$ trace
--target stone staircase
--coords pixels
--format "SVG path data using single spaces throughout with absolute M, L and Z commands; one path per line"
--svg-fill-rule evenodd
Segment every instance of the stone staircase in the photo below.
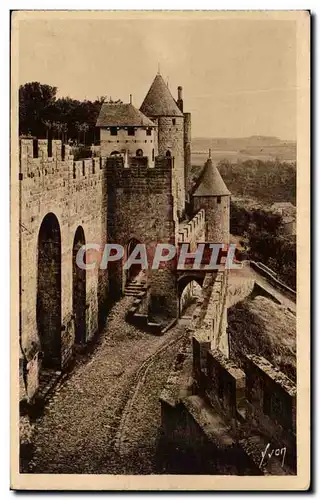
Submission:
M 39 389 L 37 395 L 37 399 L 45 400 L 51 393 L 55 387 L 62 374 L 62 372 L 58 370 L 50 369 L 41 369 L 39 377 Z
M 131 296 L 136 298 L 140 298 L 147 290 L 146 280 L 142 280 L 138 282 L 137 280 L 134 280 L 128 284 L 125 288 L 124 295 L 127 296 Z

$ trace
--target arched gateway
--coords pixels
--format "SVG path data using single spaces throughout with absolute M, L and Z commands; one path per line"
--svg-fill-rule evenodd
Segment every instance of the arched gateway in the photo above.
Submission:
M 36 313 L 38 333 L 43 353 L 43 366 L 46 368 L 59 368 L 61 360 L 61 236 L 59 223 L 57 217 L 52 213 L 48 213 L 43 220 L 39 231 L 38 242 L 37 285 L 37 300 L 36 305 L 37 309 Z
M 77 251 L 85 244 L 85 237 L 83 229 L 80 225 L 76 231 L 73 244 L 72 260 L 73 280 L 72 305 L 74 318 L 75 336 L 75 344 L 83 344 L 86 340 L 86 270 L 79 267 L 76 262 Z

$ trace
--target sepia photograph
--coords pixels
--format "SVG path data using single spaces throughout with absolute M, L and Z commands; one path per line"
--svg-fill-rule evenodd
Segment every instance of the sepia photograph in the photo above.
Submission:
M 304 11 L 27 11 L 12 11 L 11 37 L 11 488 L 19 490 L 144 490 L 281 490 L 308 489 L 310 478 L 310 293 L 309 270 L 310 234 L 310 128 L 309 103 L 310 81 L 310 13 Z

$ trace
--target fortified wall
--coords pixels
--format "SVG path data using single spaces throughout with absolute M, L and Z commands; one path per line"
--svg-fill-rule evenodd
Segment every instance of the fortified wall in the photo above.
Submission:
M 190 251 L 195 251 L 197 246 L 197 242 L 204 242 L 206 239 L 206 230 L 205 211 L 201 208 L 196 214 L 190 221 L 180 224 L 179 226 L 178 243 L 190 243 Z
M 71 357 L 75 342 L 83 343 L 92 337 L 103 320 L 107 297 L 107 274 L 96 268 L 90 271 L 78 272 L 75 263 L 76 250 L 84 243 L 93 242 L 104 246 L 106 242 L 107 218 L 106 171 L 100 158 L 95 158 L 74 162 L 69 147 L 57 140 L 50 142 L 44 140 L 20 139 L 20 266 L 21 271 L 20 294 L 20 344 L 25 357 L 29 361 L 38 352 L 42 350 L 46 361 L 52 359 L 51 368 L 62 369 Z M 80 338 L 76 339 L 76 324 L 81 330 Z
M 150 317 L 160 315 L 176 317 L 177 311 L 175 264 L 174 259 L 160 269 L 151 269 L 155 248 L 158 243 L 168 243 L 175 244 L 177 222 L 174 218 L 174 200 L 172 194 L 172 178 L 173 158 L 157 157 L 153 168 L 148 167 L 148 162 L 141 158 L 133 158 L 134 162 L 127 169 L 124 165 L 123 158 L 107 158 L 108 214 L 108 242 L 124 245 L 127 253 L 130 242 L 143 243 L 147 246 L 149 265 L 145 271 L 149 285 L 148 294 L 149 311 Z M 120 261 L 110 267 L 109 272 L 110 289 L 119 296 L 124 289 L 127 278 Z
M 226 306 L 224 307 L 226 286 L 228 277 L 226 272 L 219 272 L 214 276 L 207 274 L 203 283 L 203 294 L 194 313 L 188 336 L 183 347 L 177 357 L 175 365 L 160 396 L 162 412 L 162 429 L 161 446 L 165 451 L 163 457 L 163 470 L 168 473 L 184 473 L 231 474 L 283 475 L 296 472 L 296 386 L 288 377 L 264 358 L 256 355 L 244 355 L 243 369 L 234 361 L 229 358 L 227 338 L 224 332 Z M 266 450 L 270 453 L 262 461 L 262 453 Z

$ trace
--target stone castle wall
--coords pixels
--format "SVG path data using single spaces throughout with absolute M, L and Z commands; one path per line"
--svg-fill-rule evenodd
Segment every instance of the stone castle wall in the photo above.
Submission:
M 151 264 L 152 262 L 156 243 L 168 243 L 175 244 L 175 226 L 172 191 L 172 158 L 156 158 L 155 168 L 150 168 L 146 165 L 137 163 L 134 167 L 124 168 L 122 158 L 108 158 L 107 163 L 108 209 L 108 242 L 121 244 L 126 248 L 131 239 L 146 244 Z M 149 302 L 151 315 L 161 311 L 171 316 L 176 316 L 177 308 L 174 261 L 168 266 L 155 270 L 150 269 L 146 270 L 149 286 Z M 120 294 L 125 285 L 125 278 L 120 261 L 110 268 L 110 288 Z
M 192 251 L 196 250 L 197 243 L 206 241 L 206 229 L 205 216 L 205 212 L 202 208 L 190 221 L 179 225 L 178 243 L 190 243 L 190 250 Z
M 105 170 L 99 158 L 74 162 L 68 146 L 62 146 L 61 141 L 52 141 L 51 157 L 48 156 L 48 143 L 45 139 L 34 142 L 29 139 L 22 139 L 20 143 L 20 237 L 21 281 L 20 311 L 21 317 L 21 344 L 26 355 L 37 346 L 41 348 L 37 325 L 37 285 L 38 263 L 38 240 L 41 224 L 47 214 L 54 214 L 58 222 L 61 236 L 61 343 L 60 363 L 62 368 L 67 363 L 72 354 L 75 336 L 72 299 L 73 295 L 73 243 L 77 228 L 82 227 L 86 242 L 93 242 L 104 245 L 106 241 L 106 223 L 107 195 L 105 187 Z M 96 269 L 92 271 L 86 271 L 86 307 L 85 318 L 87 339 L 91 337 L 98 328 L 99 316 L 103 311 L 107 294 L 107 275 Z

